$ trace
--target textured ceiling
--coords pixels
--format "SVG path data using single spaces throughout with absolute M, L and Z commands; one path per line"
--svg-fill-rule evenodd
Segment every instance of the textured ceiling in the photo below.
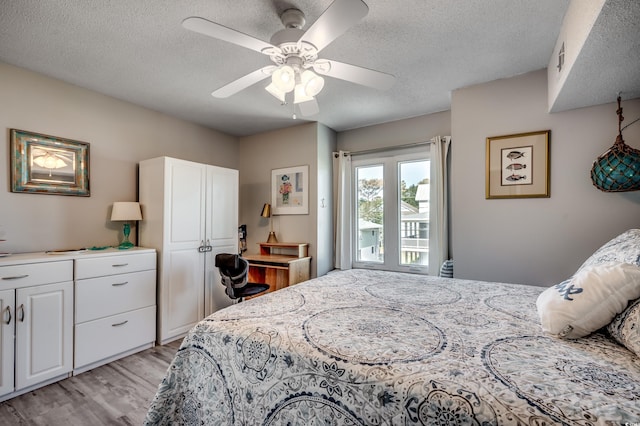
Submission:
M 248 49 L 186 30 L 181 25 L 182 20 L 191 16 L 199 16 L 266 41 L 277 31 L 283 28 L 278 16 L 282 10 L 294 6 L 305 12 L 308 28 L 330 4 L 332 0 L 109 0 L 0 0 L 0 61 L 35 71 L 83 87 L 235 135 L 248 135 L 293 125 L 291 105 L 282 105 L 265 91 L 266 81 L 258 83 L 227 99 L 215 99 L 210 92 L 271 62 L 268 57 Z M 338 131 L 450 109 L 451 90 L 545 68 L 548 64 L 570 0 L 365 0 L 370 9 L 368 15 L 323 50 L 319 56 L 393 74 L 397 79 L 393 87 L 385 92 L 327 77 L 324 89 L 317 97 L 321 112 L 312 118 Z

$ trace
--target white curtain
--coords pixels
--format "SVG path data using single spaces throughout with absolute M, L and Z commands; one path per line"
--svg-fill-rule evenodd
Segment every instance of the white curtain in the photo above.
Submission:
M 437 276 L 440 268 L 444 261 L 448 259 L 449 252 L 448 229 L 448 193 L 447 189 L 448 173 L 447 158 L 451 141 L 451 136 L 446 136 L 442 137 L 438 136 L 431 139 L 430 195 L 429 232 L 429 274 Z
M 351 229 L 352 219 L 351 196 L 352 198 L 351 173 L 351 154 L 342 150 L 334 154 L 333 168 L 334 172 L 334 203 L 336 210 L 334 221 L 335 225 L 335 268 L 344 270 L 352 268 L 352 234 Z

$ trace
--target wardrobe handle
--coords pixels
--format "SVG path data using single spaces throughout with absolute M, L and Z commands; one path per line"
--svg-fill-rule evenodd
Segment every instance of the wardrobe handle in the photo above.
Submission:
M 124 263 L 120 264 L 113 264 L 112 267 L 121 267 L 128 266 L 128 263 Z
M 125 321 L 119 323 L 113 324 L 112 323 L 112 327 L 116 327 L 121 326 L 129 322 L 127 321 L 129 320 L 125 320 Z
M 111 285 L 115 287 L 119 286 L 122 286 L 128 284 L 128 282 L 123 282 L 119 283 L 114 283 Z
M 9 306 L 7 306 L 5 310 L 8 316 L 8 318 L 5 324 L 9 325 L 11 322 L 12 318 L 11 311 Z
M 21 304 L 19 308 L 18 308 L 20 312 L 20 317 L 19 321 L 22 322 L 24 322 L 24 315 L 25 317 L 24 310 L 24 304 Z
M 30 275 L 26 274 L 24 275 L 19 276 L 3 277 L 2 280 L 15 280 L 25 278 L 29 276 Z
M 204 241 L 201 240 L 201 244 L 198 248 L 198 252 L 202 253 L 207 252 L 212 250 L 212 247 L 208 245 L 207 245 L 205 245 Z M 207 244 L 210 242 L 208 241 L 207 241 Z

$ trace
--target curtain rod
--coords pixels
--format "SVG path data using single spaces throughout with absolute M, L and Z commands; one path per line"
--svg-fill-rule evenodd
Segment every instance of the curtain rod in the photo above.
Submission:
M 361 155 L 379 152 L 390 151 L 398 149 L 429 145 L 433 142 L 429 141 L 421 141 L 423 142 L 418 142 L 406 144 L 387 147 L 375 148 L 367 150 L 355 151 L 350 152 L 346 150 L 345 155 Z M 339 152 L 333 152 L 334 156 L 337 158 Z

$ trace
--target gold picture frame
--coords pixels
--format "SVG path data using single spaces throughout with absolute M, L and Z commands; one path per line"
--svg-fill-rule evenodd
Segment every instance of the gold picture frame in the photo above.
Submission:
M 89 143 L 81 142 L 63 138 L 15 129 L 10 129 L 11 151 L 11 192 L 83 196 L 90 196 L 89 177 Z
M 541 198 L 550 197 L 550 175 L 549 160 L 550 130 L 491 137 L 486 138 L 486 199 L 525 198 Z

